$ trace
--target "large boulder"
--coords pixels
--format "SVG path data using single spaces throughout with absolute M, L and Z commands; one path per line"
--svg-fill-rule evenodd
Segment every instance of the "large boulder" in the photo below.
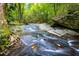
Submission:
M 64 15 L 65 16 L 62 15 L 58 17 L 54 18 L 54 19 L 56 22 L 58 24 L 68 28 L 75 29 L 79 29 L 79 12 L 76 12 L 78 13 Z
M 68 28 L 75 29 L 79 29 L 79 4 L 69 4 L 69 7 L 65 10 L 68 12 L 64 13 L 62 10 L 63 13 L 60 17 L 60 15 L 54 18 L 54 19 L 58 24 Z

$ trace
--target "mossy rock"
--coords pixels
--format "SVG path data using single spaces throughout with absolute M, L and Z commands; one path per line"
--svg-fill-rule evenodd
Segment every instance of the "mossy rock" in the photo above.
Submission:
M 61 17 L 54 19 L 56 22 L 57 23 L 60 25 L 61 25 L 65 27 L 73 29 L 77 29 L 78 31 L 79 27 L 79 13 L 74 13 L 76 14 L 69 14 L 63 17 Z

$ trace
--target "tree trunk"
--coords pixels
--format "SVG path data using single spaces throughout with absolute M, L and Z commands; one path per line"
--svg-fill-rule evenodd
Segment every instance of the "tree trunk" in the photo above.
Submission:
M 4 7 L 3 9 L 4 4 L 2 3 L 0 3 L 0 25 L 7 25 L 7 22 L 4 15 Z

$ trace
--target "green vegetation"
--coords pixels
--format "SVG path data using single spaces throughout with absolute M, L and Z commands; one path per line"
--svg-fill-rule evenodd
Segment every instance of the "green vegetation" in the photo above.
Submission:
M 52 25 L 54 24 L 53 17 L 56 17 L 57 16 L 70 14 L 77 13 L 79 12 L 79 4 L 68 4 L 60 3 L 62 4 L 58 3 L 27 3 L 29 4 L 20 3 L 22 4 L 18 3 L 13 3 L 11 4 L 5 4 L 4 7 L 5 12 L 5 16 L 9 24 L 20 24 L 35 23 L 44 23 L 44 22 L 49 24 Z M 69 19 L 71 18 L 66 18 Z
M 15 22 L 13 23 L 18 24 L 19 22 L 22 23 L 20 22 L 27 23 L 41 23 L 45 22 L 49 24 L 53 24 L 54 23 L 52 19 L 55 15 L 56 16 L 63 14 L 66 14 L 67 13 L 67 9 L 69 6 L 69 4 L 61 4 L 57 3 L 59 4 L 53 3 L 54 4 L 48 3 L 49 4 L 44 3 L 44 4 L 39 3 L 35 4 L 32 3 L 28 4 L 21 4 L 18 3 L 14 4 L 5 4 L 4 8 L 5 10 L 6 17 L 9 23 Z
M 10 25 L 10 23 L 13 24 L 19 24 L 19 22 L 21 22 L 24 18 L 24 5 L 26 4 L 22 4 L 16 3 L 15 4 L 13 3 L 9 4 L 5 4 L 4 6 L 5 14 L 7 20 Z
M 10 33 L 9 28 L 5 27 L 0 27 L 0 51 L 4 50 L 7 46 L 8 48 L 8 46 L 10 42 L 9 43 L 9 38 L 8 38 L 11 32 Z

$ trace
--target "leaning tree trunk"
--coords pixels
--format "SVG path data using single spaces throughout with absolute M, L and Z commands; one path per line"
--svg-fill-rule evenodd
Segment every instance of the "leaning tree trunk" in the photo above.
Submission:
M 0 3 L 0 25 L 7 25 L 7 22 L 4 15 L 4 7 L 3 9 L 4 4 L 2 3 Z

